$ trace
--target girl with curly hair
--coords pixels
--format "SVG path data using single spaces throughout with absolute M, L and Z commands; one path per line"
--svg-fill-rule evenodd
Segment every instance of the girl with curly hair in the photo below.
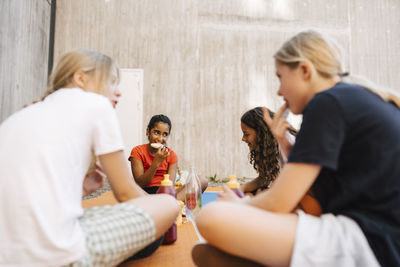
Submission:
M 281 168 L 287 160 L 287 156 L 291 146 L 294 142 L 294 138 L 296 134 L 296 130 L 290 126 L 286 137 L 289 141 L 289 146 L 282 146 L 281 142 L 274 137 L 269 128 L 264 118 L 267 112 L 270 117 L 274 117 L 274 113 L 265 107 L 256 107 L 244 113 L 241 118 L 241 126 L 243 134 L 242 141 L 248 144 L 250 152 L 249 155 L 249 160 L 258 174 L 258 177 L 240 187 L 244 193 L 251 193 L 256 194 L 257 192 L 268 188 L 278 175 Z

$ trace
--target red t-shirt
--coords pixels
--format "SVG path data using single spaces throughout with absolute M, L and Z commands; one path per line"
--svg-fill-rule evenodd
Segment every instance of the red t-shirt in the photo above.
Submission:
M 172 149 L 168 148 L 170 154 L 159 166 L 152 180 L 146 187 L 155 186 L 160 186 L 163 179 L 163 175 L 168 173 L 168 166 L 179 162 L 176 153 Z M 148 148 L 148 144 L 143 144 L 133 148 L 130 155 L 129 160 L 130 162 L 134 158 L 139 160 L 143 163 L 144 171 L 145 173 L 149 169 L 154 159 L 154 158 L 150 153 Z

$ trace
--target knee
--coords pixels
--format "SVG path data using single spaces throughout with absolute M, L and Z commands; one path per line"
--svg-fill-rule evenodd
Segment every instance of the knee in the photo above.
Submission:
M 203 207 L 197 215 L 195 221 L 201 235 L 207 239 L 208 236 L 213 234 L 214 231 L 219 231 L 219 227 L 223 227 L 224 221 L 224 209 L 225 203 L 219 202 L 210 203 Z
M 174 216 L 175 217 L 177 216 L 179 212 L 179 208 L 177 202 L 175 198 L 169 195 L 164 194 L 160 194 L 159 196 L 161 199 L 161 203 L 163 203 L 163 208 L 167 210 L 169 212 L 167 213 L 172 213 Z

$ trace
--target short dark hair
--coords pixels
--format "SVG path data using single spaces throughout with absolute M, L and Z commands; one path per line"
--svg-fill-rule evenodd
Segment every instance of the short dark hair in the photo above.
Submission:
M 160 115 L 155 115 L 151 118 L 147 127 L 147 128 L 149 131 L 154 128 L 156 123 L 160 122 L 167 123 L 169 126 L 169 132 L 171 132 L 172 127 L 171 120 L 166 116 L 162 114 L 158 114 Z

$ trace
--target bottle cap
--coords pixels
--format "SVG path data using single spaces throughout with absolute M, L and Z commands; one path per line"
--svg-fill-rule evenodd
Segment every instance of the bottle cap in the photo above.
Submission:
M 231 181 L 227 182 L 227 186 L 232 189 L 236 189 L 240 188 L 240 186 L 239 181 L 238 183 L 235 175 L 231 175 L 229 176 L 230 180 Z
M 170 177 L 169 174 L 164 174 L 164 180 L 161 181 L 161 186 L 172 186 L 172 181 L 168 178 Z

